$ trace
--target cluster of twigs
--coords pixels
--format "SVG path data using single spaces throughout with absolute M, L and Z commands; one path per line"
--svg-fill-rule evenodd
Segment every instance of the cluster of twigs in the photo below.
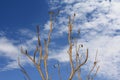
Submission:
M 92 67 L 89 73 L 88 72 L 87 80 L 94 80 L 94 79 L 96 76 L 100 67 L 101 66 L 97 66 L 98 61 L 97 60 L 97 56 L 98 52 L 97 50 L 94 62 Z M 96 68 L 95 72 L 92 77 L 91 75 L 95 68 Z
M 50 79 L 48 71 L 48 52 L 49 54 L 48 50 L 49 52 L 48 48 L 50 43 L 52 31 L 53 23 L 53 18 L 55 19 L 56 14 L 55 16 L 54 13 L 55 12 L 49 12 L 50 16 L 50 30 L 48 34 L 48 38 L 44 40 L 44 55 L 43 52 L 43 47 L 41 43 L 40 33 L 39 28 L 39 26 L 37 26 L 37 36 L 38 40 L 36 48 L 33 54 L 33 56 L 30 56 L 30 55 L 27 50 L 23 50 L 22 46 L 21 48 L 21 53 L 28 57 L 28 59 L 30 59 L 38 71 L 42 79 L 43 80 L 48 80 Z M 68 29 L 68 36 L 69 50 L 67 52 L 69 56 L 69 59 L 71 68 L 71 72 L 68 74 L 70 74 L 68 80 L 72 80 L 76 73 L 78 74 L 78 80 L 82 80 L 81 75 L 81 70 L 80 70 L 83 65 L 85 65 L 86 61 L 87 63 L 88 57 L 88 48 L 86 51 L 86 55 L 84 59 L 81 54 L 80 56 L 80 54 L 79 51 L 82 46 L 83 48 L 83 45 L 78 45 L 77 41 L 78 40 L 74 38 L 74 40 L 71 35 L 72 35 L 73 26 L 74 18 L 76 15 L 75 13 L 72 18 L 72 20 L 70 16 L 69 18 Z M 96 71 L 94 75 L 92 77 L 91 74 L 96 66 L 97 64 L 97 53 L 96 55 L 94 65 L 88 74 L 86 78 L 88 80 L 94 80 L 94 78 L 96 75 L 98 71 L 99 67 L 100 66 L 98 66 Z M 25 76 L 26 76 L 27 80 L 30 80 L 30 78 L 26 71 L 25 70 L 21 65 L 20 63 L 20 59 L 18 57 L 18 64 L 21 70 Z M 75 46 L 76 59 L 75 64 L 77 65 L 74 65 L 73 60 L 74 62 L 73 58 L 72 54 L 73 55 L 72 49 L 73 51 L 73 46 Z M 57 67 L 59 68 L 58 71 L 58 73 L 60 77 L 60 80 L 62 80 L 62 78 L 60 74 L 60 68 L 59 64 L 59 62 Z M 43 61 L 44 63 L 44 68 L 42 68 L 41 62 Z M 39 55 L 37 59 L 37 56 L 36 56 L 38 52 Z M 80 30 L 78 30 L 78 34 L 80 34 Z M 85 60 L 82 63 L 82 58 Z M 44 71 L 46 72 L 43 72 Z
M 69 80 L 72 80 L 76 72 L 77 72 L 78 76 L 78 80 L 82 80 L 81 75 L 81 68 L 84 64 L 85 66 L 86 61 L 87 63 L 88 57 L 88 48 L 86 51 L 86 55 L 84 59 L 83 57 L 84 61 L 82 63 L 82 54 L 79 53 L 80 48 L 84 46 L 80 44 L 78 44 L 77 39 L 78 38 L 73 38 L 72 35 L 73 25 L 75 16 L 77 15 L 75 13 L 72 18 L 70 17 L 69 16 L 68 30 L 68 36 L 69 48 L 68 52 L 70 63 L 71 68 L 71 72 L 69 78 Z M 91 69 L 86 78 L 88 79 L 86 80 L 94 80 L 95 77 L 98 71 L 100 66 L 97 66 L 97 56 L 97 52 L 96 55 L 93 67 Z M 72 57 L 73 51 L 72 53 L 73 47 L 74 45 L 75 47 L 76 59 L 75 57 L 76 61 L 76 62 L 73 63 L 74 59 L 73 61 L 73 55 Z M 94 75 L 92 77 L 91 74 L 94 70 L 94 69 L 97 67 L 97 69 Z M 78 31 L 78 36 L 80 33 L 80 28 Z M 75 64 L 77 65 L 74 65 Z
M 48 57 L 48 47 L 50 42 L 52 30 L 53 20 L 52 21 L 53 12 L 50 12 L 50 30 L 48 34 L 48 39 L 46 40 L 45 38 L 44 43 L 44 48 L 45 46 L 44 51 L 44 55 L 43 52 L 43 47 L 42 47 L 40 35 L 39 26 L 37 26 L 37 30 L 38 42 L 36 48 L 36 49 L 33 54 L 33 56 L 30 56 L 30 55 L 27 50 L 23 50 L 22 46 L 21 49 L 21 53 L 22 53 L 30 59 L 37 69 L 42 79 L 43 80 L 48 80 L 49 76 L 48 75 L 48 68 L 47 64 L 49 63 L 47 63 Z M 27 73 L 24 68 L 20 65 L 20 61 L 18 58 L 18 63 L 23 73 L 24 73 L 28 80 L 30 80 L 30 78 L 29 78 Z M 45 75 L 44 74 L 43 70 L 41 69 L 42 67 L 41 62 L 43 58 L 44 63 Z M 39 53 L 38 61 L 36 58 L 36 54 Z

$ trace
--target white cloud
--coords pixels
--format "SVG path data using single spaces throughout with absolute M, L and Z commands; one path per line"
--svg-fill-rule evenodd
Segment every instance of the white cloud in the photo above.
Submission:
M 61 50 L 57 50 L 50 52 L 49 59 L 55 59 L 61 62 L 68 62 L 69 61 L 69 57 L 67 51 L 69 47 L 67 46 L 63 48 L 61 49 L 63 50 L 59 49 Z M 56 53 L 57 53 L 57 54 L 56 55 Z
M 58 22 L 59 26 L 57 27 L 56 25 L 56 29 L 58 32 L 54 34 L 59 34 L 57 35 L 58 37 L 60 32 L 63 36 L 67 31 L 67 24 L 62 23 L 65 21 L 66 23 L 68 22 L 68 18 L 65 16 L 72 15 L 75 13 L 76 13 L 75 21 L 74 26 L 74 32 L 80 28 L 81 30 L 81 40 L 80 38 L 79 42 L 84 44 L 85 46 L 89 48 L 89 55 L 90 53 L 89 60 L 91 62 L 93 62 L 93 57 L 95 57 L 96 50 L 98 49 L 98 53 L 99 65 L 101 66 L 99 74 L 99 76 L 101 75 L 105 77 L 109 80 L 119 80 L 120 70 L 119 66 L 120 60 L 120 41 L 120 16 L 119 18 L 120 10 L 119 12 L 120 5 L 120 1 L 118 0 L 112 0 L 110 3 L 109 0 L 81 0 L 77 1 L 73 0 L 64 0 L 63 3 L 67 5 L 63 6 L 60 7 L 63 7 L 61 12 L 59 15 L 61 16 L 58 18 Z M 53 52 L 52 56 L 50 56 L 50 58 L 54 58 L 60 61 L 61 62 L 66 62 L 69 60 L 67 54 L 68 46 L 66 45 L 67 46 L 63 48 L 58 51 Z M 54 5 L 53 7 L 55 7 Z M 88 17 L 87 15 L 88 13 Z M 89 63 L 88 65 L 90 65 Z M 63 18 L 64 17 L 66 18 Z
M 0 39 L 0 56 L 7 56 L 12 58 L 16 57 L 18 52 L 18 48 L 17 47 L 13 45 L 12 41 L 11 41 L 4 37 L 3 37 L 1 38 Z
M 8 63 L 5 67 L 1 68 L 0 71 L 4 71 L 16 69 L 19 69 L 19 65 L 18 64 L 18 57 L 16 57 L 17 59 L 13 60 L 14 61 L 8 62 Z M 21 55 L 20 57 L 19 55 L 20 60 L 20 64 L 23 66 L 27 65 L 28 64 L 32 66 L 33 66 L 33 65 L 29 59 L 27 59 L 27 57 Z M 8 58 L 9 58 L 9 57 L 8 56 Z M 13 59 L 13 58 L 12 57 L 12 59 Z
M 118 80 L 119 78 L 120 70 L 119 66 L 120 58 L 119 60 L 120 56 L 120 47 L 119 43 L 120 39 L 120 36 L 117 36 L 113 38 L 112 37 L 104 36 L 99 36 L 97 37 L 96 35 L 96 37 L 92 39 L 92 40 L 88 42 L 84 42 L 84 40 L 82 43 L 81 39 L 79 42 L 84 44 L 84 46 L 88 46 L 83 49 L 84 51 L 87 47 L 89 50 L 89 58 L 87 63 L 85 67 L 84 65 L 85 70 L 88 71 L 90 70 L 90 67 L 88 69 L 88 66 L 90 66 L 93 64 L 94 58 L 96 54 L 97 49 L 98 51 L 98 57 L 97 55 L 98 59 L 97 57 L 98 61 L 98 65 L 100 65 L 100 70 L 98 74 L 99 76 L 103 75 L 109 79 L 110 80 L 114 80 L 112 79 Z M 51 53 L 53 54 L 48 57 L 51 59 L 55 59 L 61 62 L 67 62 L 69 61 L 69 57 L 67 52 L 68 48 L 68 46 L 64 47 L 63 48 L 58 50 L 58 51 L 56 50 L 52 52 Z M 73 51 L 73 55 L 75 55 L 74 52 L 74 48 Z
M 3 56 L 11 60 L 12 60 L 12 62 L 8 62 L 7 66 L 6 64 L 4 68 L 1 68 L 0 72 L 1 71 L 3 71 L 7 69 L 12 69 L 17 67 L 17 61 L 19 50 L 19 48 L 18 47 L 14 45 L 12 41 L 7 39 L 8 38 L 2 37 L 0 39 L 0 56 L 3 57 Z
M 87 43 L 85 44 L 89 47 L 90 53 L 90 57 L 89 57 L 91 61 L 93 58 L 93 54 L 95 57 L 95 47 L 97 51 L 98 48 L 98 54 L 99 52 L 98 59 L 100 61 L 99 64 L 101 68 L 99 74 L 104 75 L 106 76 L 104 77 L 109 77 L 110 79 L 110 80 L 114 79 L 117 80 L 120 73 L 119 64 L 118 64 L 120 61 L 119 56 L 120 58 L 120 48 L 119 48 L 120 46 L 117 44 L 119 44 L 120 36 L 112 37 L 105 36 L 101 36 L 94 38 L 94 39 Z
M 25 49 L 26 49 L 30 51 L 34 49 L 35 47 L 35 43 L 33 43 L 37 40 L 36 37 L 33 37 L 32 39 L 25 41 L 27 42 L 23 44 L 23 43 L 16 45 L 15 45 L 13 40 L 9 40 L 8 38 L 4 37 L 0 37 L 0 56 L 3 57 L 3 55 L 5 59 L 6 58 L 10 60 L 11 61 L 7 62 L 7 66 L 6 64 L 3 68 L 0 68 L 0 71 L 10 70 L 14 69 L 19 68 L 18 63 L 18 56 L 21 57 L 20 61 L 22 65 L 24 65 L 28 63 L 30 63 L 30 62 L 27 58 L 23 57 L 23 56 L 20 51 L 21 46 L 22 47 Z
M 23 36 L 28 38 L 32 38 L 35 34 L 36 33 L 31 30 L 26 28 L 22 28 L 24 29 L 20 29 L 19 28 L 18 33 Z

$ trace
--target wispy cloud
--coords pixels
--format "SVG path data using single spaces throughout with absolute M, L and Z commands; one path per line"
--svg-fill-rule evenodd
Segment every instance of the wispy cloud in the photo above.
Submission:
M 63 2 L 64 6 L 61 6 L 61 10 L 62 9 L 59 15 L 58 22 L 59 26 L 55 26 L 57 27 L 55 28 L 58 32 L 56 34 L 58 33 L 58 37 L 60 32 L 63 36 L 64 34 L 62 33 L 67 33 L 67 24 L 65 24 L 64 25 L 64 20 L 66 23 L 68 22 L 68 18 L 65 16 L 73 15 L 75 12 L 76 14 L 75 22 L 73 26 L 74 30 L 73 32 L 77 32 L 77 31 L 80 27 L 81 31 L 81 37 L 79 40 L 80 45 L 82 43 L 87 47 L 85 48 L 89 48 L 89 60 L 90 64 L 87 65 L 89 65 L 94 61 L 93 58 L 94 57 L 97 50 L 98 50 L 99 56 L 98 54 L 99 64 L 101 67 L 99 74 L 100 75 L 105 75 L 103 76 L 109 79 L 107 80 L 117 80 L 119 79 L 120 71 L 119 65 L 120 61 L 120 45 L 119 47 L 120 41 L 120 21 L 120 16 L 119 18 L 120 11 L 118 10 L 120 6 L 120 1 L 118 0 L 111 1 L 109 0 L 75 0 L 64 0 Z M 68 46 L 66 45 L 67 46 L 58 51 L 53 52 L 54 55 L 51 56 L 51 58 L 54 58 L 62 62 L 66 62 L 69 60 L 67 54 Z M 87 66 L 86 69 L 87 71 Z
M 12 58 L 18 55 L 15 54 L 18 53 L 18 48 L 13 45 L 12 43 L 13 42 L 4 37 L 1 37 L 0 40 L 0 50 L 1 54 L 0 55 L 3 56 L 11 56 L 11 59 Z M 10 55 L 14 55 L 12 56 Z M 9 54 L 6 54 L 7 53 Z
M 35 47 L 35 41 L 38 39 L 35 37 L 31 38 L 31 39 L 26 41 L 26 42 L 15 45 L 17 44 L 14 44 L 14 41 L 16 40 L 9 40 L 8 38 L 4 37 L 0 37 L 0 56 L 8 59 L 9 61 L 6 63 L 8 64 L 4 63 L 5 64 L 6 64 L 5 66 L 1 68 L 0 67 L 0 71 L 1 71 L 9 70 L 19 68 L 18 63 L 18 56 L 21 57 L 21 64 L 24 65 L 27 63 L 29 63 L 29 60 L 27 58 L 23 57 L 23 56 L 20 51 L 20 48 L 23 47 L 25 49 L 29 49 L 29 51 L 33 50 Z
M 5 37 L 1 37 L 0 40 L 0 56 L 3 56 L 10 59 L 11 60 L 16 61 L 18 56 L 18 54 L 17 54 L 19 50 L 18 50 L 17 46 L 14 45 L 12 41 L 9 40 Z M 12 66 L 12 65 L 13 64 L 9 63 L 6 65 L 9 66 L 11 65 Z M 3 68 L 0 70 L 5 70 Z M 14 68 L 16 66 L 14 65 L 13 65 Z M 8 68 L 10 67 L 6 67 Z M 11 68 L 12 68 L 12 67 L 11 67 Z
M 0 32 L 0 36 L 6 35 L 5 34 L 5 32 L 1 31 Z
M 21 28 L 23 29 L 19 29 L 18 32 L 20 35 L 28 38 L 33 38 L 31 37 L 35 36 L 35 32 L 32 31 L 32 30 L 25 28 Z

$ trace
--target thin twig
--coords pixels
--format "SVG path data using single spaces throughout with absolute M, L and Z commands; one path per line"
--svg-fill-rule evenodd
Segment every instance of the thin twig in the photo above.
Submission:
M 94 79 L 96 76 L 99 70 L 100 66 L 98 66 L 96 71 L 92 78 L 92 80 L 94 80 Z
M 21 52 L 24 54 L 30 59 L 37 69 L 42 79 L 43 80 L 45 80 L 45 78 L 41 68 L 34 60 L 28 53 L 27 50 L 25 52 L 21 47 Z
M 18 58 L 18 64 L 20 68 L 22 73 L 25 75 L 25 79 L 30 80 L 31 80 L 28 74 L 25 69 L 21 66 L 19 56 Z
M 90 71 L 87 77 L 88 80 L 92 79 L 91 74 L 94 70 L 97 64 L 97 58 L 98 50 L 97 50 L 94 63 L 93 66 Z M 95 77 L 95 76 L 94 75 L 94 77 Z
M 80 63 L 79 62 L 79 55 L 80 45 L 78 48 L 77 39 L 74 40 L 74 41 L 76 49 L 76 69 L 78 67 Z M 78 80 L 82 80 L 80 73 L 80 70 L 77 71 L 78 75 Z

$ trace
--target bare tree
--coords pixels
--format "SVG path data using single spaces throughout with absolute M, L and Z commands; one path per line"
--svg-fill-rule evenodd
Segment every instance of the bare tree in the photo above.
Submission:
M 48 49 L 51 39 L 52 30 L 53 24 L 53 20 L 55 20 L 57 15 L 58 15 L 59 11 L 56 13 L 51 11 L 50 13 L 49 11 L 50 17 L 50 29 L 48 34 L 48 38 L 44 40 L 44 54 L 43 51 L 43 47 L 41 43 L 40 33 L 39 28 L 39 26 L 37 26 L 37 36 L 38 40 L 35 51 L 34 50 L 33 56 L 30 56 L 29 52 L 28 54 L 28 50 L 24 50 L 21 46 L 21 53 L 28 57 L 28 59 L 30 59 L 36 68 L 40 75 L 42 79 L 43 80 L 52 80 L 49 75 L 48 70 L 48 59 L 49 49 Z M 71 71 L 72 72 L 68 73 L 69 75 L 68 80 L 72 80 L 76 73 L 77 73 L 78 77 L 78 80 L 82 80 L 81 73 L 81 67 L 86 64 L 86 63 L 88 59 L 88 48 L 86 51 L 85 57 L 82 57 L 83 55 L 79 53 L 81 47 L 82 49 L 83 45 L 82 44 L 78 44 L 78 42 L 77 38 L 73 38 L 72 34 L 74 19 L 76 15 L 75 13 L 71 18 L 69 15 L 68 30 L 68 40 L 69 48 L 67 52 L 69 56 L 69 59 Z M 99 66 L 97 66 L 97 52 L 96 55 L 95 60 L 93 66 L 90 71 L 86 77 L 86 80 L 94 80 L 95 77 L 99 69 Z M 26 71 L 25 70 L 21 65 L 20 63 L 20 59 L 18 57 L 18 65 L 19 65 L 21 70 L 26 77 L 27 80 L 30 80 L 30 78 Z M 59 63 L 57 64 L 58 72 L 58 73 L 60 80 L 62 80 L 62 77 L 60 73 L 60 67 Z M 75 47 L 75 50 L 76 58 L 77 59 L 73 60 L 73 47 Z M 96 67 L 97 67 L 97 68 L 94 74 L 92 76 L 92 73 Z M 43 61 L 44 65 L 44 68 L 42 68 L 41 62 Z M 78 31 L 78 35 L 80 35 L 80 28 Z M 37 53 L 39 53 L 39 56 L 36 56 Z M 37 58 L 38 60 L 35 59 Z M 56 68 L 56 65 L 54 65 L 55 66 Z M 43 72 L 44 71 L 46 72 Z

